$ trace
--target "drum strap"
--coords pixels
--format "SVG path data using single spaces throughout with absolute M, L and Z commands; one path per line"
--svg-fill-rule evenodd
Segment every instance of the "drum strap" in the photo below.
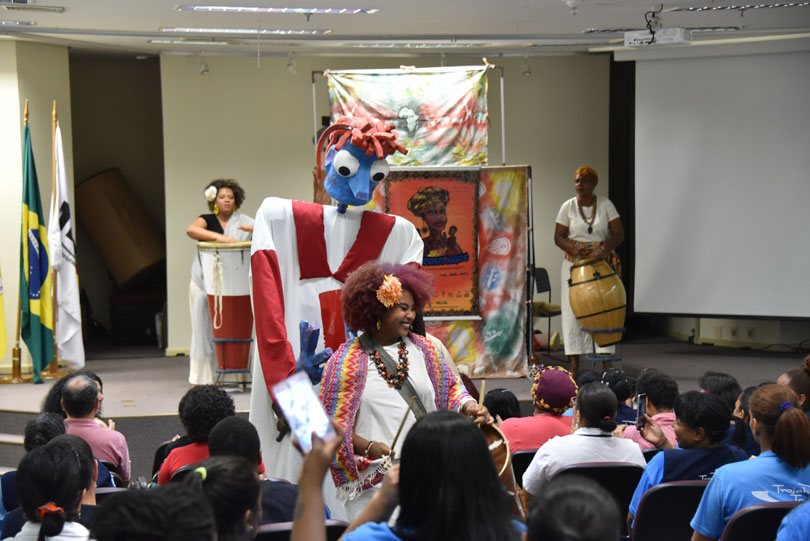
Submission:
M 379 353 L 381 359 L 386 368 L 391 374 L 396 373 L 396 363 L 380 344 L 372 337 L 370 333 L 365 333 L 358 337 L 367 354 L 375 350 Z M 404 381 L 401 387 L 397 390 L 407 404 L 412 403 L 411 408 L 417 420 L 427 413 L 423 404 L 416 392 L 411 382 L 410 375 Z

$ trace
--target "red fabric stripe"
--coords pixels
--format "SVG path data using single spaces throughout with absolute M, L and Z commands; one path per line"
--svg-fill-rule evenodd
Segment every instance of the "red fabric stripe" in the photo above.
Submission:
M 290 343 L 287 338 L 284 314 L 284 299 L 281 275 L 276 252 L 272 250 L 261 250 L 254 253 L 251 258 L 251 265 L 253 280 L 253 300 L 257 343 L 263 374 L 268 390 L 272 396 L 272 386 L 295 372 L 296 360 Z
M 347 276 L 365 262 L 376 260 L 383 248 L 389 235 L 395 224 L 395 216 L 367 211 L 362 214 L 360 230 L 355 241 L 337 272 L 333 276 L 342 283 L 345 282 Z
M 328 263 L 326 246 L 324 234 L 323 205 L 293 200 L 292 205 L 293 215 L 295 224 L 300 274 L 300 279 L 328 277 L 332 275 Z
M 324 348 L 331 347 L 333 351 L 337 351 L 338 348 L 346 339 L 344 324 L 344 320 L 342 316 L 342 305 L 340 299 L 341 290 L 335 290 L 324 292 L 319 295 L 324 343 Z

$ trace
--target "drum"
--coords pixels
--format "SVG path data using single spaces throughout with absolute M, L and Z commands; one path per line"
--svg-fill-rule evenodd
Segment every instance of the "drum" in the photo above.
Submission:
M 212 326 L 218 365 L 218 371 L 247 371 L 252 338 L 253 317 L 251 303 L 249 278 L 251 241 L 231 243 L 209 242 L 198 242 L 198 257 L 200 257 Z
M 571 268 L 571 276 L 569 280 L 569 298 L 572 311 L 583 328 L 598 329 L 621 329 L 624 325 L 626 309 L 626 295 L 624 287 L 619 277 L 604 258 L 575 261 Z M 599 346 L 604 347 L 617 343 L 621 340 L 622 332 L 593 332 L 594 340 Z
M 495 463 L 496 469 L 501 480 L 510 496 L 510 509 L 514 517 L 521 519 L 525 519 L 524 510 L 519 497 L 517 489 L 517 485 L 511 463 L 511 451 L 508 441 L 501 431 L 494 425 L 482 425 L 481 428 L 487 442 L 489 450 Z

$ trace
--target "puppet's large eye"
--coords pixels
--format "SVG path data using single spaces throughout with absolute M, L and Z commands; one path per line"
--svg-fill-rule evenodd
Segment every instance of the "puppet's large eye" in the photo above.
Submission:
M 333 160 L 333 168 L 341 177 L 351 177 L 355 175 L 359 168 L 359 162 L 348 150 L 344 149 L 337 152 Z
M 389 165 L 387 161 L 383 159 L 384 160 L 378 160 L 372 163 L 370 167 L 370 176 L 371 180 L 375 182 L 379 182 L 383 180 L 387 177 L 389 170 Z

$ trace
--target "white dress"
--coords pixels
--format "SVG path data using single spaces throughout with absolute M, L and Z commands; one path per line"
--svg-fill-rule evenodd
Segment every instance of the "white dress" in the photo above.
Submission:
M 194 385 L 205 384 L 212 384 L 214 380 L 214 371 L 216 364 L 216 357 L 213 340 L 213 335 L 207 297 L 205 290 L 202 267 L 199 254 L 195 254 L 191 269 L 191 278 L 189 288 L 189 305 L 191 320 L 191 340 L 189 356 L 190 365 L 189 378 L 189 383 Z M 253 225 L 254 221 L 248 216 L 236 212 L 229 218 L 224 234 L 240 241 L 246 241 L 251 239 L 251 233 L 238 228 Z
M 555 223 L 566 226 L 569 231 L 568 238 L 575 241 L 584 242 L 604 242 L 610 235 L 608 223 L 613 220 L 619 218 L 616 208 L 607 198 L 597 198 L 597 214 L 592 225 L 592 232 L 588 233 L 588 225 L 579 213 L 576 197 L 565 201 L 559 211 Z M 576 355 L 589 354 L 593 352 L 593 341 L 591 335 L 583 331 L 570 306 L 568 279 L 570 278 L 572 262 L 563 259 L 561 270 L 561 304 L 563 336 L 566 355 Z M 597 346 L 596 353 L 613 353 L 616 348 L 612 346 L 604 348 Z M 583 211 L 586 216 L 591 217 L 593 211 L 592 207 L 583 207 Z
M 257 213 L 251 253 L 251 281 L 256 337 L 253 367 L 249 418 L 259 433 L 268 476 L 295 481 L 301 464 L 301 455 L 291 444 L 289 435 L 277 442 L 276 422 L 268 387 L 295 372 L 295 364 L 300 352 L 299 324 L 302 319 L 314 322 L 324 329 L 322 314 L 330 315 L 328 310 L 322 311 L 322 297 L 339 292 L 345 272 L 369 260 L 391 263 L 422 262 L 423 243 L 415 227 L 406 219 L 350 208 L 343 215 L 334 207 L 275 198 L 266 198 Z M 324 482 L 325 497 L 335 519 L 341 510 L 334 497 L 335 487 L 328 477 Z M 324 349 L 324 332 L 320 333 L 316 352 Z M 380 227 L 382 221 L 389 225 L 390 230 Z M 368 246 L 376 246 L 370 253 Z

